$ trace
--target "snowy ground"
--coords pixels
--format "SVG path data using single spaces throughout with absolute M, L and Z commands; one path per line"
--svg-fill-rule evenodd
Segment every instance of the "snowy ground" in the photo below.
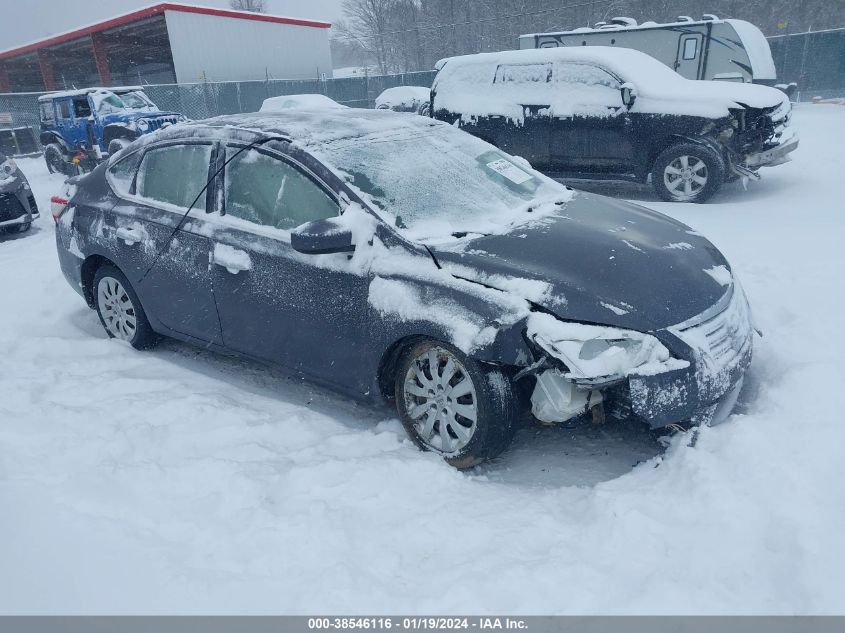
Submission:
M 765 171 L 763 182 L 728 187 L 704 207 L 656 202 L 644 188 L 603 185 L 592 189 L 638 199 L 691 225 L 712 239 L 726 254 L 742 279 L 765 337 L 759 343 L 739 412 L 723 425 L 703 431 L 694 449 L 677 439 L 665 453 L 651 435 L 623 427 L 523 430 L 501 460 L 466 475 L 413 448 L 388 410 L 369 410 L 262 367 L 171 342 L 145 354 L 106 338 L 96 317 L 63 279 L 58 269 L 48 199 L 60 184 L 37 159 L 22 160 L 44 213 L 31 233 L 0 243 L 0 613 L 491 613 L 845 613 L 845 422 L 839 397 L 845 392 L 843 320 L 845 108 L 805 104 L 795 114 L 803 141 L 791 164 Z

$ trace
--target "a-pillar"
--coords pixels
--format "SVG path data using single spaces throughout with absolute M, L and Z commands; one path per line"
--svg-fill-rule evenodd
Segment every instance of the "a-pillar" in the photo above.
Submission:
M 8 72 L 6 67 L 4 63 L 0 62 L 0 93 L 6 93 L 11 92 L 11 87 Z
M 52 62 L 47 52 L 40 48 L 37 52 L 39 65 L 45 90 L 49 91 L 57 89 L 53 71 Z
M 91 37 L 93 53 L 95 62 L 99 77 L 100 82 L 102 86 L 111 86 L 111 77 L 106 52 L 105 43 L 102 34 L 98 33 L 94 33 Z

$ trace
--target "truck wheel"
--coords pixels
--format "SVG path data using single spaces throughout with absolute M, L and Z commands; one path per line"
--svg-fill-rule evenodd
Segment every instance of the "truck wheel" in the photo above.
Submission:
M 460 469 L 470 468 L 501 453 L 510 443 L 515 432 L 518 405 L 510 379 L 497 367 L 481 363 L 465 355 L 450 345 L 432 340 L 425 340 L 407 348 L 398 361 L 395 379 L 395 398 L 397 409 L 406 432 L 420 449 L 439 453 L 451 465 Z
M 675 202 L 703 202 L 710 198 L 721 186 L 724 180 L 724 164 L 722 158 L 707 146 L 695 143 L 682 143 L 672 146 L 661 152 L 655 160 L 652 172 L 652 183 L 656 192 L 663 200 Z
M 117 138 L 109 142 L 108 148 L 108 152 L 109 156 L 112 156 L 127 146 L 132 142 L 126 139 L 121 138 Z
M 46 164 L 50 173 L 68 174 L 68 162 L 60 145 L 52 143 L 45 146 L 44 155 Z

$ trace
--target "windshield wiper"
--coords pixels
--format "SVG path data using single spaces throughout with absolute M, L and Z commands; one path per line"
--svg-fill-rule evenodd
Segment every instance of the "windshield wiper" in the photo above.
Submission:
M 456 238 L 463 238 L 470 234 L 478 235 L 483 236 L 489 236 L 493 234 L 476 231 L 458 231 L 450 234 Z

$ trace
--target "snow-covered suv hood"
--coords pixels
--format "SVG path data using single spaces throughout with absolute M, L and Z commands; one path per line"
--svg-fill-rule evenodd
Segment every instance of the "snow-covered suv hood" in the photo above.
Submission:
M 448 248 L 432 248 L 442 267 L 456 276 L 472 278 L 472 271 L 479 271 L 479 279 L 505 278 L 527 279 L 548 283 L 550 290 L 541 301 L 533 300 L 564 319 L 603 324 L 641 331 L 660 329 L 682 322 L 709 309 L 724 295 L 731 280 L 729 265 L 720 252 L 708 240 L 685 225 L 659 213 L 626 202 L 579 192 L 556 218 L 520 227 L 504 235 L 492 235 L 473 240 L 460 252 Z
M 664 114 L 682 114 L 712 118 L 720 118 L 730 115 L 729 110 L 744 107 L 763 109 L 781 106 L 791 108 L 787 95 L 780 90 L 762 85 L 732 82 L 703 80 L 682 80 L 681 83 L 654 83 L 641 87 L 637 85 L 638 97 L 632 108 L 632 112 Z

